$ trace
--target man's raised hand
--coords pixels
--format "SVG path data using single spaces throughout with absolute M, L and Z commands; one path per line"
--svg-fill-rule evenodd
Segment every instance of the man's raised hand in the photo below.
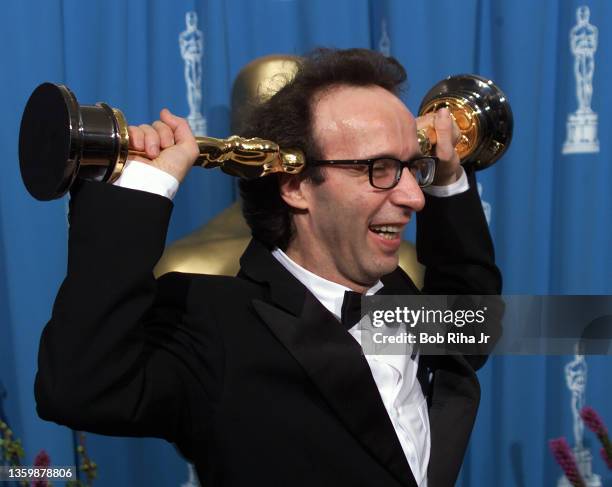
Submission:
M 170 174 L 181 182 L 200 154 L 197 143 L 185 118 L 174 116 L 167 108 L 160 111 L 160 118 L 151 125 L 130 126 L 128 129 L 129 133 L 130 149 L 147 153 L 146 157 L 140 156 L 131 156 L 130 159 L 137 160 L 151 165 Z
M 440 160 L 436 170 L 435 178 L 433 182 L 434 185 L 443 186 L 454 183 L 462 174 L 459 157 L 455 148 L 461 135 L 459 128 L 447 108 L 442 108 L 434 113 L 428 113 L 416 119 L 417 125 L 417 130 L 424 129 L 430 127 L 435 130 L 436 136 L 435 154 Z

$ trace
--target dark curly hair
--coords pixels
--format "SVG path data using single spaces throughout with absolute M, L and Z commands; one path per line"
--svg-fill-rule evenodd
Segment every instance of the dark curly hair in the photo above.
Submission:
M 312 102 L 316 94 L 333 86 L 343 85 L 356 86 L 377 85 L 397 95 L 402 84 L 406 79 L 406 72 L 397 60 L 368 49 L 350 49 L 344 50 L 319 48 L 300 60 L 295 77 L 268 100 L 251 108 L 245 117 L 240 133 L 243 137 L 259 137 L 274 141 L 282 148 L 301 149 L 308 160 L 321 159 L 322 155 L 312 133 Z M 243 214 L 252 231 L 252 235 L 271 249 L 277 247 L 285 250 L 291 240 L 293 232 L 291 217 L 291 209 L 280 196 L 277 177 L 273 175 L 253 180 L 241 180 L 239 184 L 243 205 Z M 314 184 L 321 184 L 325 179 L 320 167 L 307 167 L 300 174 L 295 176 L 309 180 Z

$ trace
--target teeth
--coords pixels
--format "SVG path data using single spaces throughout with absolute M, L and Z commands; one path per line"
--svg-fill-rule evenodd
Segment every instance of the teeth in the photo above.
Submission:
M 371 230 L 375 232 L 380 236 L 385 239 L 390 240 L 397 238 L 397 234 L 402 230 L 402 226 L 382 225 L 380 226 L 370 226 Z
M 384 225 L 382 226 L 371 226 L 372 230 L 379 232 L 382 232 L 397 233 L 401 231 L 401 227 L 397 226 Z

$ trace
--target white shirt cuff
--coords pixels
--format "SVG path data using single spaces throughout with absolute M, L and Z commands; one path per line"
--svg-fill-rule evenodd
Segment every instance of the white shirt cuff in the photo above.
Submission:
M 432 196 L 441 197 L 448 197 L 456 195 L 464 192 L 469 189 L 469 182 L 465 171 L 462 167 L 462 173 L 458 180 L 453 183 L 449 185 L 443 186 L 437 186 L 431 185 L 424 188 L 423 187 L 423 191 Z
M 128 160 L 119 178 L 113 184 L 121 187 L 154 193 L 172 200 L 178 190 L 179 184 L 178 180 L 170 174 L 162 170 L 148 164 L 133 160 Z

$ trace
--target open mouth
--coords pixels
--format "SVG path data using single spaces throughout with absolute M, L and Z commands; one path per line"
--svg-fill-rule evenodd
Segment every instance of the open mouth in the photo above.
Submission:
M 403 226 L 395 225 L 370 225 L 369 230 L 386 240 L 392 240 L 400 238 L 401 233 L 403 229 Z

